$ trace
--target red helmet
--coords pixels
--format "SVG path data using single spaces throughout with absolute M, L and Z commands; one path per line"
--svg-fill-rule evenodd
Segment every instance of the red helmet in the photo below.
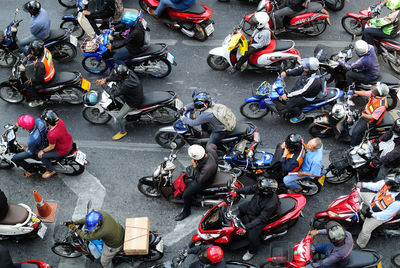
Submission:
M 19 125 L 23 128 L 29 131 L 33 129 L 35 125 L 35 120 L 33 116 L 29 115 L 21 115 L 18 119 L 18 125 Z
M 206 251 L 208 259 L 213 263 L 217 263 L 221 261 L 223 257 L 223 250 L 218 246 L 210 246 Z

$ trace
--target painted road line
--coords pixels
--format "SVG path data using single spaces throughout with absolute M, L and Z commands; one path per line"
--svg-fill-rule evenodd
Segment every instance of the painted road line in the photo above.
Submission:
M 169 232 L 168 234 L 164 236 L 164 242 L 166 246 L 171 246 L 177 243 L 188 235 L 194 231 L 198 229 L 198 225 L 203 215 L 204 214 L 200 214 L 198 215 L 193 215 L 187 218 L 182 221 L 177 223 L 173 231 Z
M 178 40 L 174 39 L 151 39 L 150 43 L 153 44 L 160 43 L 164 43 L 168 45 L 169 46 L 173 46 L 177 44 Z

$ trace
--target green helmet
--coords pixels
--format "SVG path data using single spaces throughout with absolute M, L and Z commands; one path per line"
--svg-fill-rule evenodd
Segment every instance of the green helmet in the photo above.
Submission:
M 400 0 L 388 0 L 386 4 L 386 6 L 390 9 L 394 11 L 395 10 L 399 9 L 400 7 Z

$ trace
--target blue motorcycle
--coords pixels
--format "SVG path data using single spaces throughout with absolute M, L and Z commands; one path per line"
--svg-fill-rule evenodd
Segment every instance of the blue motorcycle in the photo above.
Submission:
M 71 35 L 78 39 L 80 39 L 85 33 L 83 29 L 80 25 L 78 21 L 78 17 L 79 13 L 83 11 L 85 7 L 84 1 L 83 0 L 79 0 L 74 4 L 73 8 L 74 7 L 76 6 L 77 10 L 74 14 L 65 15 L 62 17 L 62 21 L 60 25 L 60 28 L 71 32 Z
M 282 77 L 279 76 L 273 84 L 272 86 L 265 81 L 254 91 L 252 96 L 245 99 L 245 103 L 241 105 L 240 110 L 241 114 L 247 118 L 252 119 L 259 119 L 265 116 L 270 112 L 275 113 L 287 119 L 293 116 L 286 110 L 286 102 L 279 97 L 286 93 L 285 88 L 286 86 Z M 302 110 L 306 117 L 310 117 L 313 118 L 323 112 L 329 112 L 332 106 L 337 100 L 343 96 L 343 91 L 337 88 L 328 88 L 324 84 L 324 89 L 312 103 L 302 108 Z

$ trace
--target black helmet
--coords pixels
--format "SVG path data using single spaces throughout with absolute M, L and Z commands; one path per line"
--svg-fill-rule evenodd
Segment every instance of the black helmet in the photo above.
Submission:
M 122 80 L 126 79 L 128 76 L 129 70 L 127 66 L 123 64 L 119 64 L 114 67 L 114 71 L 118 78 Z
M 293 133 L 288 136 L 287 137 L 285 141 L 286 147 L 287 149 L 292 150 L 300 149 L 302 145 L 303 140 L 301 135 Z
M 52 110 L 46 110 L 42 113 L 41 117 L 43 120 L 51 126 L 55 126 L 57 123 L 59 119 L 58 115 Z
M 346 236 L 345 230 L 338 222 L 334 221 L 329 221 L 326 225 L 326 229 L 328 237 L 331 242 L 334 246 L 340 246 L 344 245 Z
M 210 104 L 210 98 L 207 92 L 201 92 L 199 93 L 194 94 L 193 98 L 194 108 L 202 111 L 208 108 Z
M 400 118 L 396 120 L 395 121 L 393 124 L 391 130 L 392 128 L 393 133 L 394 133 L 399 136 L 400 136 Z
M 31 14 L 31 16 L 35 16 L 39 13 L 41 8 L 41 4 L 37 1 L 32 0 L 24 4 L 23 9 L 26 13 L 27 12 Z
M 278 184 L 276 180 L 268 178 L 261 176 L 258 180 L 258 182 L 257 186 L 259 191 L 265 195 L 269 195 L 275 192 L 278 188 Z
M 44 51 L 44 42 L 41 40 L 33 40 L 29 45 L 29 49 L 32 53 L 34 56 L 39 57 L 43 55 Z
M 385 180 L 385 184 L 388 186 L 392 186 L 391 187 L 390 191 L 396 192 L 400 191 L 400 174 L 398 173 L 393 176 L 387 176 Z

